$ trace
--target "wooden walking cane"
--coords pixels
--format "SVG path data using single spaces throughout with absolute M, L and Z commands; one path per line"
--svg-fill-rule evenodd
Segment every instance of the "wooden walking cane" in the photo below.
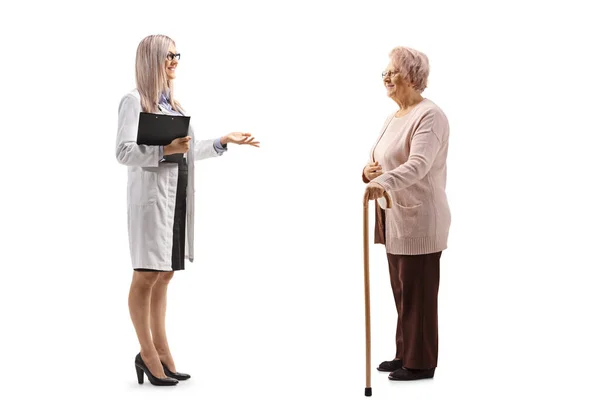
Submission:
M 371 352 L 370 317 L 370 291 L 369 268 L 369 259 L 368 208 L 369 203 L 368 201 L 363 204 L 363 242 L 364 264 L 364 280 L 365 302 L 365 316 L 366 338 L 366 381 L 365 396 L 372 396 L 371 379 Z M 390 196 L 387 192 L 384 192 L 385 206 L 384 208 L 391 208 L 392 202 Z

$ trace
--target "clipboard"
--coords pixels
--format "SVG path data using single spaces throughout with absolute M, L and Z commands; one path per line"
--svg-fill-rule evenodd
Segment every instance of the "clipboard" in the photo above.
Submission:
M 140 112 L 137 136 L 137 145 L 160 145 L 164 146 L 170 144 L 174 139 L 184 137 L 188 135 L 189 125 L 191 116 L 183 116 L 159 114 Z

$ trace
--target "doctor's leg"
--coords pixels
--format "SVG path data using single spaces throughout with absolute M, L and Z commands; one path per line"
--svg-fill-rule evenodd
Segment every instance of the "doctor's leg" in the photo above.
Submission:
M 161 272 L 156 283 L 152 289 L 150 315 L 150 324 L 152 333 L 153 343 L 159 356 L 161 361 L 165 364 L 170 371 L 176 371 L 175 365 L 170 351 L 167 339 L 165 322 L 167 303 L 167 293 L 168 285 L 175 272 Z
M 130 314 L 141 348 L 140 352 L 142 359 L 152 374 L 158 378 L 167 378 L 160 363 L 160 359 L 152 340 L 150 325 L 151 297 L 153 288 L 156 284 L 162 272 L 134 271 L 129 294 L 129 308 Z

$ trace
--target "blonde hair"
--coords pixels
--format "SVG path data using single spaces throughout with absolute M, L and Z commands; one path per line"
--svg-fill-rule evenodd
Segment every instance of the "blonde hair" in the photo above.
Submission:
M 165 62 L 171 45 L 175 46 L 175 42 L 167 36 L 163 35 L 151 35 L 146 37 L 139 43 L 136 54 L 135 74 L 136 78 L 136 86 L 141 98 L 141 105 L 144 112 L 154 113 L 158 112 L 158 104 L 161 94 L 169 91 L 169 101 L 174 110 L 182 111 L 180 104 L 174 98 L 172 81 L 169 81 L 166 73 Z
M 429 61 L 426 55 L 418 51 L 408 47 L 399 46 L 391 50 L 389 56 L 393 64 L 397 68 L 404 79 L 411 83 L 413 87 L 417 92 L 422 93 L 427 86 L 429 71 Z

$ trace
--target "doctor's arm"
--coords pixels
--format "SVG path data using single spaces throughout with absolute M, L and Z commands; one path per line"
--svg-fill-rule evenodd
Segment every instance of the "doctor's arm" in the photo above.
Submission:
M 233 132 L 220 138 L 212 140 L 201 140 L 194 143 L 195 160 L 199 160 L 222 155 L 227 149 L 227 144 L 232 143 L 240 145 L 251 145 L 255 147 L 260 147 L 260 142 L 256 141 L 250 133 Z
M 142 145 L 138 145 L 136 141 L 139 118 L 141 107 L 138 99 L 131 95 L 127 95 L 120 101 L 118 116 L 118 128 L 116 144 L 116 158 L 119 163 L 130 166 L 151 167 L 158 166 L 162 156 L 159 146 Z
M 206 140 L 202 140 L 194 141 L 194 157 L 195 161 L 196 161 L 212 157 L 216 157 L 222 155 L 227 149 L 226 145 L 221 145 L 220 139 L 208 139 Z

